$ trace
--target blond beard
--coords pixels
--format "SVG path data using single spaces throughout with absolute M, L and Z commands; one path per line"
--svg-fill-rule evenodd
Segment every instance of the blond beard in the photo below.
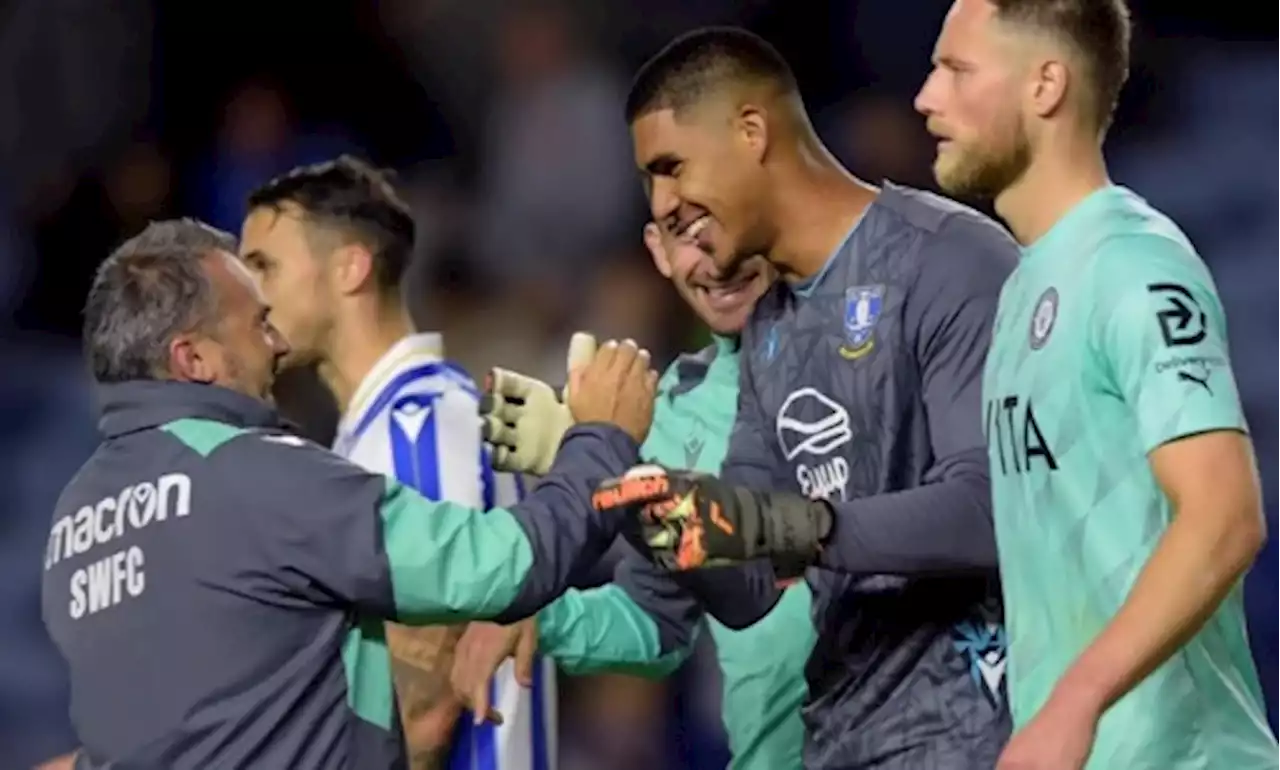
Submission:
M 979 146 L 966 150 L 955 146 L 952 151 L 958 153 L 950 167 L 944 170 L 935 163 L 935 175 L 941 189 L 949 195 L 957 197 L 988 200 L 993 199 L 1020 179 L 1030 164 L 1031 154 L 1030 142 L 1020 123 L 1014 131 L 1011 141 L 1002 148 L 996 148 L 992 145 Z

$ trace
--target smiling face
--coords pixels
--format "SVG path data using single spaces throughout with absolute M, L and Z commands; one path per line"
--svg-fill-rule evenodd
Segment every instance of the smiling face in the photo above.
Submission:
M 771 264 L 758 256 L 745 260 L 728 276 L 721 278 L 713 260 L 693 237 L 675 235 L 669 230 L 651 222 L 644 229 L 645 242 L 660 272 L 671 281 L 682 298 L 715 334 L 733 336 L 740 333 L 748 320 L 756 302 L 768 289 L 776 276 Z
M 1024 80 L 1023 61 L 1017 54 L 1016 41 L 1001 28 L 994 6 L 984 0 L 956 0 L 947 16 L 934 52 L 934 67 L 915 101 L 916 109 L 927 118 L 927 129 L 938 141 L 934 172 L 941 189 L 952 195 L 993 198 L 1015 183 L 1026 171 L 1033 153 L 1022 104 Z
M 761 139 L 752 133 L 752 118 L 729 108 L 727 102 L 715 100 L 677 112 L 668 108 L 639 116 L 632 125 L 635 158 L 644 178 L 653 220 L 676 238 L 687 240 L 709 255 L 715 267 L 722 275 L 733 275 L 744 262 L 768 251 L 773 238 L 767 215 L 767 177 L 762 161 Z

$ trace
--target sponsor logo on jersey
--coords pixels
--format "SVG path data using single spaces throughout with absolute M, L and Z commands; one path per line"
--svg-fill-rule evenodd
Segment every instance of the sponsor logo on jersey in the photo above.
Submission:
M 1177 373 L 1178 380 L 1200 386 L 1208 393 L 1212 395 L 1213 391 L 1208 382 L 1211 372 L 1208 366 L 1202 362 L 1198 362 L 1197 364 L 1193 364 L 1186 369 L 1180 370 Z
M 1003 703 L 1003 687 L 1007 663 L 1007 635 L 996 606 L 992 603 L 978 608 L 976 615 L 955 625 L 952 630 L 954 649 L 966 660 L 974 683 L 980 687 L 994 706 Z
M 860 358 L 870 352 L 874 347 L 874 331 L 882 311 L 885 287 L 881 285 L 851 287 L 846 290 L 845 297 L 843 325 L 844 342 L 837 350 L 842 357 L 850 360 Z
M 1038 298 L 1029 328 L 1029 343 L 1032 350 L 1039 350 L 1047 343 L 1055 324 L 1058 310 L 1059 296 L 1055 288 L 1050 287 Z
M 1054 452 L 1036 417 L 1032 400 L 1014 395 L 986 399 L 985 407 L 984 430 L 993 475 L 998 471 L 1003 476 L 1031 473 L 1041 466 L 1043 470 L 1056 471 L 1059 466 Z
M 807 387 L 791 392 L 779 410 L 776 420 L 776 435 L 785 458 L 789 462 L 803 457 L 810 462 L 801 461 L 796 466 L 796 478 L 802 494 L 812 499 L 846 499 L 849 476 L 849 461 L 843 456 L 827 457 L 840 448 L 849 443 L 853 437 L 849 414 L 845 408 L 831 398 L 811 387 Z
M 1156 313 L 1156 318 L 1166 347 L 1176 347 L 1194 345 L 1204 340 L 1206 336 L 1206 314 L 1188 289 L 1177 283 L 1156 283 L 1147 285 L 1148 291 L 1163 303 Z
M 1213 355 L 1175 355 L 1165 360 L 1158 361 L 1153 365 L 1157 375 L 1171 373 L 1178 381 L 1187 383 L 1192 389 L 1201 388 L 1209 395 L 1213 396 L 1213 389 L 1210 380 L 1215 369 L 1228 363 L 1223 356 Z
M 167 473 L 153 481 L 148 480 L 126 486 L 118 492 L 81 507 L 75 513 L 61 517 L 53 525 L 46 548 L 44 565 L 46 572 L 63 561 L 94 552 L 93 562 L 77 561 L 69 579 L 68 616 L 75 621 L 141 596 L 146 587 L 145 556 L 135 534 L 152 527 L 189 516 L 192 511 L 192 480 L 186 473 Z M 105 546 L 120 540 L 116 550 L 104 556 L 98 546 Z

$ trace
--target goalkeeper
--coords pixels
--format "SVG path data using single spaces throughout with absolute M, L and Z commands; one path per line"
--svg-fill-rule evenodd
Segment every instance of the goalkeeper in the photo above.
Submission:
M 672 673 L 689 653 L 702 612 L 696 599 L 679 589 L 620 540 L 614 582 L 592 589 L 568 592 L 530 621 L 510 627 L 473 623 L 457 649 L 453 680 L 459 695 L 484 715 L 489 708 L 489 679 L 512 652 L 517 652 L 517 677 L 530 681 L 534 646 L 573 675 L 609 671 L 659 678 Z M 714 343 L 700 352 L 679 357 L 660 380 L 651 433 L 641 452 L 645 460 L 715 473 L 719 469 L 736 415 L 739 373 L 737 336 L 758 298 L 772 282 L 773 274 L 764 260 L 752 260 L 728 280 L 714 280 L 715 268 L 694 242 L 695 232 L 678 240 L 652 222 L 645 227 L 644 238 L 657 267 L 715 334 Z M 707 617 L 723 676 L 723 719 L 733 757 L 731 769 L 786 770 L 802 767 L 803 726 L 798 712 L 807 692 L 802 669 L 814 643 L 808 585 L 798 582 L 787 589 L 771 613 L 749 628 L 736 632 Z M 549 385 L 508 371 L 494 370 L 487 405 L 486 435 L 494 447 L 494 464 L 501 470 L 545 474 L 572 419 Z M 591 338 L 576 334 L 570 359 L 584 355 Z

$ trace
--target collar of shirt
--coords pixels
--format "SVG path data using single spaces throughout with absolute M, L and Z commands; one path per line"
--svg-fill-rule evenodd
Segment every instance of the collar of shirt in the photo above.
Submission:
M 184 382 L 139 380 L 126 382 L 99 384 L 98 397 L 100 407 L 99 430 L 108 438 L 160 426 L 178 419 L 189 418 L 214 420 L 239 427 L 280 427 L 282 423 L 274 408 L 265 401 L 218 386 Z
M 444 353 L 442 335 L 435 333 L 415 333 L 400 339 L 382 355 L 362 380 L 341 419 L 338 429 L 339 437 L 348 434 L 363 418 L 364 414 L 374 403 L 390 381 L 408 368 L 422 364 L 438 362 L 443 359 Z

